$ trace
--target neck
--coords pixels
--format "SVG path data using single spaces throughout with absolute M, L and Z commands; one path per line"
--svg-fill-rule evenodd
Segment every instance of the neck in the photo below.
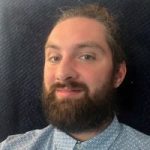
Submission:
M 111 120 L 108 121 L 104 123 L 102 123 L 104 124 L 99 126 L 101 127 L 99 127 L 96 129 L 95 129 L 88 131 L 80 133 L 71 133 L 70 135 L 77 140 L 82 142 L 85 141 L 86 141 L 94 137 L 99 133 L 100 133 L 105 129 L 109 126 L 108 125 L 113 121 Z

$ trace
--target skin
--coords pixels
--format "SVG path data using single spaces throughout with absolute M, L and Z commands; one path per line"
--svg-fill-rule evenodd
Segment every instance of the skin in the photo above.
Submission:
M 53 29 L 48 37 L 45 47 L 45 54 L 44 77 L 44 84 L 46 92 L 48 92 L 51 85 L 57 82 L 61 83 L 65 83 L 67 81 L 71 81 L 84 82 L 88 87 L 91 95 L 98 87 L 101 88 L 108 80 L 111 77 L 113 70 L 112 54 L 110 49 L 106 41 L 106 30 L 104 25 L 96 20 L 83 17 L 73 17 L 58 23 Z M 65 98 L 69 98 L 74 97 L 78 98 L 85 92 L 80 89 L 75 89 L 67 87 L 61 88 L 56 90 L 56 95 L 59 100 L 63 100 Z M 126 72 L 126 67 L 124 61 L 121 65 L 117 73 L 115 74 L 113 86 L 116 88 L 121 84 L 125 76 Z M 99 130 L 97 128 L 95 131 L 91 131 L 86 133 L 71 135 L 75 138 L 83 141 L 88 139 L 96 135 Z

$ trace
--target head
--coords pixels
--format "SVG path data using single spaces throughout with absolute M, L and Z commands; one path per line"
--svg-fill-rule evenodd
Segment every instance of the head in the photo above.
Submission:
M 112 119 L 114 114 L 114 94 L 117 88 L 122 82 L 125 76 L 126 72 L 125 58 L 118 39 L 118 33 L 117 26 L 113 18 L 104 7 L 97 5 L 86 5 L 86 6 L 65 10 L 56 23 L 49 35 L 45 47 L 45 61 L 44 70 L 43 93 L 43 102 L 48 121 L 58 128 L 66 132 L 72 133 L 89 131 L 98 128 Z

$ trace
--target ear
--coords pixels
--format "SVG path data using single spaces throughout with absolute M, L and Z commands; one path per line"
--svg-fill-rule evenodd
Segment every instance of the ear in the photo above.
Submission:
M 126 67 L 126 63 L 124 62 L 122 63 L 121 63 L 117 72 L 115 75 L 114 86 L 116 88 L 120 86 L 124 79 L 127 71 Z

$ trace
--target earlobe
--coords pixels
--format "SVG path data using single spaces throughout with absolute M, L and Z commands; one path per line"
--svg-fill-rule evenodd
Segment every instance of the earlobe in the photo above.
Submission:
M 124 79 L 127 71 L 126 67 L 126 63 L 124 62 L 120 64 L 118 71 L 115 76 L 114 85 L 115 88 L 118 88 L 120 86 Z

